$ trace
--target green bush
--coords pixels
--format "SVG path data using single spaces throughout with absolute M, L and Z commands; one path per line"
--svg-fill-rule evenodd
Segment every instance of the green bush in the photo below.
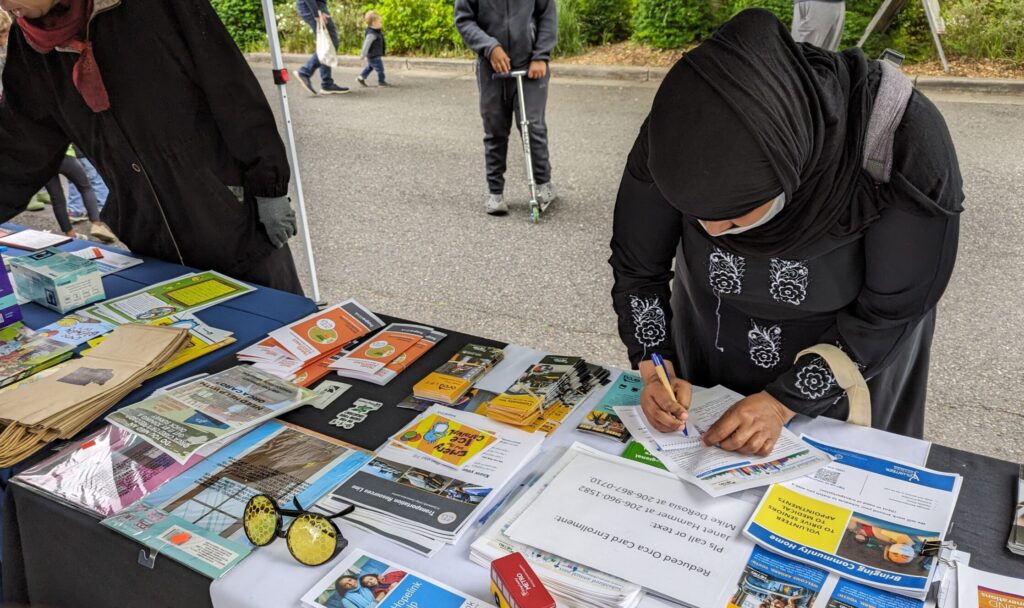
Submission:
M 715 10 L 712 4 L 706 0 L 638 0 L 633 16 L 633 40 L 661 49 L 678 48 L 703 38 L 712 30 L 716 20 Z
M 372 8 L 381 14 L 389 52 L 443 56 L 464 53 L 464 44 L 454 24 L 454 0 L 379 0 L 363 7 L 367 9 Z
M 942 39 L 948 53 L 970 59 L 1005 59 L 1017 64 L 1024 64 L 1024 0 L 990 0 L 984 3 L 973 0 L 952 0 L 943 4 L 943 11 L 947 26 L 947 35 Z
M 631 33 L 631 24 L 633 4 L 632 0 L 578 0 L 576 10 L 582 37 L 588 45 L 599 45 L 617 42 L 628 39 Z
M 241 50 L 247 51 L 266 47 L 266 32 L 262 8 L 260 0 L 210 0 L 211 4 Z
M 579 16 L 579 8 L 580 0 L 557 0 L 558 24 L 558 40 L 553 52 L 553 56 L 560 57 L 577 55 L 583 52 L 587 45 L 583 34 Z

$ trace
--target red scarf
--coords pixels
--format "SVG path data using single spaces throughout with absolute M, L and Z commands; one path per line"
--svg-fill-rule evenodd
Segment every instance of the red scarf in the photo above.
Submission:
M 66 11 L 50 14 L 39 19 L 18 18 L 18 23 L 29 45 L 40 54 L 48 54 L 58 47 L 69 48 L 78 53 L 79 57 L 74 66 L 72 78 L 76 88 L 93 112 L 102 112 L 110 109 L 110 101 L 98 66 L 92 51 L 92 43 L 81 36 L 92 14 L 93 0 L 72 0 Z

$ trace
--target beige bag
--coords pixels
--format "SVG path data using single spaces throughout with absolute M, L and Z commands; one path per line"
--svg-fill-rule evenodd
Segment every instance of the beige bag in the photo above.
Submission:
M 798 361 L 801 357 L 812 354 L 821 356 L 829 367 L 837 383 L 846 393 L 849 404 L 849 414 L 847 422 L 856 425 L 870 427 L 872 420 L 871 402 L 869 389 L 863 376 L 855 363 L 851 360 L 849 356 L 836 346 L 828 344 L 817 344 L 798 353 L 795 360 Z

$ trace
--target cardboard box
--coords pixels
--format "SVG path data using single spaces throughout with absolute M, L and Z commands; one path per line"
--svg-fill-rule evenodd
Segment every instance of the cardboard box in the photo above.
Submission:
M 63 314 L 106 298 L 102 282 L 102 274 L 95 262 L 52 248 L 47 248 L 31 254 L 11 258 L 12 276 L 20 294 L 27 299 Z
M 21 320 L 22 316 L 13 287 L 11 283 L 11 279 L 5 269 L 0 274 L 0 329 L 7 327 Z
M 544 586 L 523 556 L 517 552 L 491 562 L 491 590 L 496 604 L 501 608 L 556 608 L 556 602 Z

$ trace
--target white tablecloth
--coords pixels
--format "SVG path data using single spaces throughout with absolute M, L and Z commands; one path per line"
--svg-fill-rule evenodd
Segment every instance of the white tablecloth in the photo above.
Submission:
M 210 589 L 214 608 L 288 608 L 301 606 L 300 599 L 336 562 L 313 568 L 300 565 L 292 558 L 283 540 L 255 551 L 221 579 L 213 582 Z M 489 598 L 489 571 L 469 560 L 469 547 L 480 531 L 481 524 L 474 524 L 457 545 L 447 547 L 432 558 L 427 558 L 389 541 L 338 522 L 350 546 L 342 555 L 357 548 L 395 560 L 396 564 L 421 573 L 481 599 Z M 822 418 L 813 420 L 798 417 L 789 427 L 798 434 L 806 433 L 820 440 L 838 444 L 916 465 L 925 465 L 931 443 Z M 610 453 L 620 453 L 625 446 L 610 439 L 576 431 L 576 426 L 595 405 L 607 389 L 603 388 L 576 409 L 554 434 L 545 441 L 545 452 L 580 442 Z M 479 383 L 480 388 L 494 392 L 502 392 L 531 364 L 544 355 L 541 351 L 510 345 L 506 350 L 506 359 Z M 641 608 L 660 608 L 670 605 L 655 598 L 647 598 Z M 520 478 L 526 477 L 545 458 L 543 454 L 520 473 Z M 612 369 L 611 382 L 615 380 L 622 370 Z M 506 493 L 520 484 L 518 478 L 506 489 Z

